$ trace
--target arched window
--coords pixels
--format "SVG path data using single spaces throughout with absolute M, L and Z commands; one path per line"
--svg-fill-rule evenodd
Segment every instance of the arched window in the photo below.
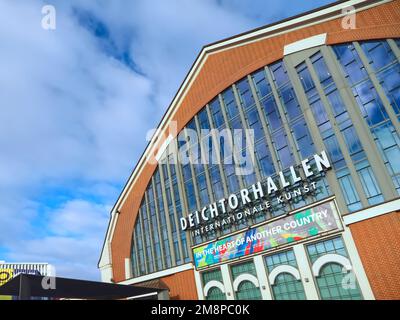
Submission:
M 312 268 L 321 299 L 326 300 L 358 300 L 363 299 L 357 280 L 352 269 L 351 261 L 348 258 L 348 253 L 340 236 L 336 238 L 327 240 L 308 245 L 307 250 L 312 264 Z
M 272 286 L 273 295 L 275 300 L 306 300 L 306 298 L 303 286 L 301 280 L 297 280 L 292 274 L 286 273 L 281 273 L 275 278 L 275 282 Z
M 208 294 L 206 298 L 206 300 L 225 300 L 226 298 L 225 294 L 218 288 L 217 287 L 213 287 L 209 289 Z
M 261 294 L 260 289 L 255 286 L 252 282 L 248 281 L 243 281 L 239 286 L 237 292 L 236 291 L 236 296 L 238 300 L 261 300 Z
M 236 299 L 241 300 L 261 300 L 262 298 L 256 271 L 253 261 L 249 261 L 244 263 L 236 264 L 231 266 L 231 273 L 233 281 L 233 287 L 236 294 Z
M 204 294 L 206 300 L 225 300 L 226 298 L 224 286 L 222 277 L 222 273 L 220 269 L 216 267 L 216 269 L 202 273 L 202 278 Z
M 293 250 L 289 250 L 270 255 L 265 257 L 266 266 L 269 276 L 269 281 L 273 294 L 275 300 L 305 300 L 306 298 L 305 293 L 298 268 L 296 259 Z
M 357 282 L 353 274 L 348 272 L 340 265 L 336 263 L 329 263 L 324 265 L 320 271 L 320 275 L 316 279 L 318 287 L 322 300 L 362 300 L 362 296 Z

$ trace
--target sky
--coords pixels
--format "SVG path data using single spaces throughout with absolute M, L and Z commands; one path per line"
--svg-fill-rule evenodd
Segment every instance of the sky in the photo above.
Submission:
M 76 1 L 0 0 L 0 259 L 9 262 L 48 262 L 56 267 L 57 276 L 85 279 L 101 280 L 97 265 L 107 227 L 111 209 L 131 172 L 147 144 L 146 133 L 158 124 L 201 48 L 206 44 L 328 4 L 333 0 L 300 1 L 296 0 L 130 0 L 82 0 Z M 50 30 L 42 29 L 42 8 L 46 5 L 53 5 L 56 11 L 56 29 Z

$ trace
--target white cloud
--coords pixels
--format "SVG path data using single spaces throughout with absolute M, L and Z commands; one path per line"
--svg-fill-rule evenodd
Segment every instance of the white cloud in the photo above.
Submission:
M 110 2 L 102 2 L 100 7 L 98 2 L 84 2 L 87 7 L 110 26 L 109 32 L 119 47 L 125 47 L 124 43 L 128 42 L 131 57 L 139 67 L 154 83 L 155 102 L 163 109 L 168 106 L 190 67 L 203 46 L 209 43 L 247 30 L 256 26 L 256 22 L 243 16 L 240 11 L 227 10 L 218 5 L 216 1 L 208 0 L 197 1 L 173 0 L 168 1 L 160 0 L 150 1 L 146 0 L 130 1 L 117 0 Z
M 25 199 L 17 194 L 1 192 L 0 211 L 0 245 L 13 243 L 15 240 L 20 239 L 26 236 L 31 236 L 31 225 L 38 217 L 38 210 L 39 204 L 34 201 Z M 5 260 L 1 256 L 0 254 L 0 260 Z
M 0 146 L 2 154 L 0 158 L 0 217 L 0 246 L 9 250 L 8 259 L 53 262 L 62 273 L 78 277 L 86 267 L 88 276 L 95 277 L 96 265 L 108 221 L 109 195 L 104 196 L 104 190 L 111 190 L 116 197 L 117 192 L 112 185 L 122 183 L 146 144 L 145 137 L 147 129 L 156 125 L 200 47 L 211 34 L 211 27 L 202 25 L 212 15 L 219 24 L 219 36 L 233 26 L 240 28 L 243 23 L 238 15 L 226 15 L 210 1 L 198 2 L 190 6 L 180 0 L 167 4 L 163 0 L 149 5 L 148 1 L 124 2 L 91 2 L 77 3 L 56 2 L 57 16 L 57 31 L 44 31 L 40 26 L 42 2 L 18 2 L 7 0 L 0 3 L 0 36 L 2 43 L 0 54 L 0 102 Z M 109 30 L 111 38 L 116 51 L 127 50 L 127 54 L 146 76 L 136 72 L 103 49 L 102 41 L 78 23 L 76 14 L 86 10 L 102 20 Z M 49 208 L 40 199 L 41 190 L 48 184 L 69 188 L 76 180 L 81 181 L 85 193 L 96 200 L 66 200 Z M 197 15 L 189 17 L 189 12 L 194 9 Z M 96 186 L 90 195 L 89 184 Z
M 85 235 L 96 234 L 100 231 L 104 231 L 109 217 L 108 212 L 112 209 L 108 206 L 101 205 L 83 200 L 71 200 L 50 213 L 48 227 L 50 231 L 57 235 L 67 235 L 72 234 L 78 237 L 85 237 Z
M 146 131 L 157 124 L 201 46 L 207 42 L 249 26 L 248 21 L 237 14 L 225 12 L 212 1 L 200 1 L 189 4 L 185 1 L 133 1 L 112 1 L 54 2 L 57 14 L 57 28 L 54 32 L 41 29 L 41 1 L 20 2 L 5 0 L 0 3 L 0 38 L 2 42 L 0 53 L 0 151 L 0 248 L 8 249 L 7 259 L 36 261 L 41 260 L 52 262 L 63 273 L 73 276 L 81 276 L 82 269 L 87 269 L 86 275 L 93 277 L 97 274 L 96 266 L 108 220 L 109 200 L 119 194 L 114 185 L 122 185 L 146 144 Z M 50 206 L 40 194 L 52 186 L 59 190 L 65 188 L 70 196 L 62 197 Z M 108 34 L 101 38 L 92 33 L 96 20 L 85 25 L 85 20 L 79 20 L 80 13 L 90 13 L 85 17 L 99 19 Z M 122 54 L 126 55 L 140 72 L 136 72 L 120 60 Z M 217 29 L 209 22 L 218 22 Z M 105 195 L 106 190 L 114 195 Z
M 109 206 L 103 204 L 116 197 L 118 191 L 112 185 L 120 185 L 124 181 L 146 142 L 144 138 L 150 118 L 158 106 L 150 104 L 151 81 L 104 53 L 98 45 L 96 38 L 79 25 L 67 10 L 57 10 L 57 31 L 45 31 L 40 28 L 40 2 L 1 1 L 0 6 L 0 36 L 2 43 L 0 54 L 0 151 L 0 247 L 8 251 L 7 259 L 58 261 L 56 266 L 84 262 L 92 275 L 96 273 L 96 265 L 108 220 Z M 52 214 L 58 219 L 49 219 L 47 226 L 44 221 L 47 203 L 41 203 L 40 193 L 49 185 L 57 185 L 57 189 L 73 189 L 78 183 L 92 202 L 74 201 L 52 205 L 56 208 Z M 37 224 L 43 228 L 37 237 Z M 112 196 L 104 194 L 105 190 L 112 192 Z M 91 193 L 89 185 L 94 185 Z
M 46 215 L 42 215 L 41 219 L 45 219 L 46 230 L 46 234 L 42 236 L 31 235 L 30 239 L 16 239 L 8 245 L 12 250 L 9 257 L 15 261 L 29 261 L 48 262 L 55 265 L 58 275 L 82 278 L 99 279 L 99 275 L 95 267 L 97 263 L 99 252 L 99 246 L 102 242 L 108 222 L 108 214 L 110 207 L 83 200 L 70 200 L 54 210 L 49 211 Z
M 6 260 L 48 261 L 55 264 L 59 275 L 99 279 L 96 267 L 108 221 L 108 210 L 145 146 L 146 131 L 157 124 L 203 44 L 255 27 L 257 22 L 249 18 L 250 14 L 236 3 L 231 9 L 217 1 L 156 0 L 70 1 L 54 0 L 57 16 L 57 30 L 48 32 L 41 28 L 41 11 L 44 1 L 25 1 L 3 0 L 0 4 L 0 217 L 0 251 L 7 249 Z
M 143 147 L 143 139 L 132 140 L 131 136 L 143 136 L 146 120 L 146 112 L 138 112 L 139 108 L 149 109 L 148 97 L 150 90 L 149 80 L 130 71 L 127 67 L 102 53 L 96 45 L 95 40 L 68 17 L 58 13 L 60 22 L 57 30 L 53 33 L 35 27 L 37 23 L 33 7 L 24 11 L 17 10 L 12 16 L 23 15 L 25 35 L 20 29 L 13 34 L 4 27 L 1 37 L 9 40 L 1 53 L 0 68 L 7 71 L 0 79 L 1 90 L 0 99 L 5 102 L 7 107 L 1 110 L 1 143 L 5 156 L 0 159 L 9 170 L 1 172 L 1 180 L 13 185 L 21 181 L 25 183 L 31 179 L 68 177 L 84 172 L 86 178 L 116 179 L 126 172 L 134 154 L 126 152 L 125 148 Z M 1 8 L 1 12 L 9 12 L 14 7 L 10 6 L 5 8 Z M 27 43 L 25 39 L 37 39 Z M 9 23 L 2 19 L 3 24 Z

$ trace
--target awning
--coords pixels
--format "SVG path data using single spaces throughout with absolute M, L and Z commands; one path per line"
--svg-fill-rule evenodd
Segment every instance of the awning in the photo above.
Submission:
M 0 287 L 0 295 L 16 296 L 23 300 L 29 299 L 33 297 L 64 298 L 75 299 L 121 299 L 135 296 L 146 295 L 163 291 L 160 287 L 156 288 L 145 286 L 124 285 L 73 279 L 62 278 L 58 277 L 52 278 L 42 276 L 21 274 Z M 55 283 L 55 288 L 46 289 L 51 283 Z M 46 284 L 43 287 L 42 283 Z
M 165 290 L 169 290 L 169 287 L 160 279 L 154 279 L 144 282 L 137 283 L 134 285 L 138 287 L 153 288 L 153 289 L 155 288 L 159 290 L 160 291 Z

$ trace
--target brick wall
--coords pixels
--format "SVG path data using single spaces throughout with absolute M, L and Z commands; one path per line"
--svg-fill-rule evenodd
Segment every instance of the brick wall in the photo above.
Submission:
M 162 278 L 162 281 L 169 287 L 170 291 L 170 300 L 198 300 L 197 292 L 194 275 L 194 270 L 187 270 L 182 272 L 181 272 Z
M 362 262 L 373 291 L 376 299 L 400 299 L 400 211 L 365 220 L 351 225 L 349 225 Z

